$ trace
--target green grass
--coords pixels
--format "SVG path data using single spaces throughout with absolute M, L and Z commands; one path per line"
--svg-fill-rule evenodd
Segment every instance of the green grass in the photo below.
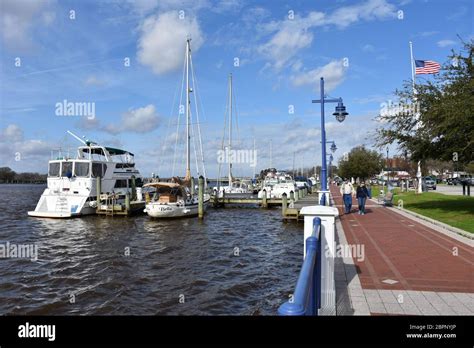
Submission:
M 420 194 L 415 194 L 415 192 L 396 192 L 393 202 L 397 206 L 399 199 L 403 200 L 403 208 L 442 222 L 454 227 L 456 227 L 474 234 L 474 197 L 448 195 L 432 192 L 427 192 Z

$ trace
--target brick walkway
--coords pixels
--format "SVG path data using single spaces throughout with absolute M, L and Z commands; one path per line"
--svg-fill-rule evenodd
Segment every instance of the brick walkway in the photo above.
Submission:
M 348 245 L 364 245 L 364 260 L 353 258 L 360 284 L 361 290 L 350 290 L 352 302 L 356 301 L 367 302 L 370 313 L 395 314 L 474 314 L 474 253 L 472 247 L 413 220 L 370 201 L 366 204 L 366 215 L 358 215 L 357 204 L 354 198 L 352 214 L 340 215 L 340 220 Z M 340 214 L 343 214 L 342 198 L 337 187 L 332 186 L 331 191 Z

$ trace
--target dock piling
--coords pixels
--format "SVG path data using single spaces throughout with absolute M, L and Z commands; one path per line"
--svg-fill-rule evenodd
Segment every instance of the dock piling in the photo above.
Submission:
M 125 196 L 125 207 L 127 216 L 129 214 L 131 210 L 130 201 L 130 195 L 128 191 Z M 114 208 L 114 204 L 112 204 L 112 211 Z
M 96 199 L 97 201 L 96 210 L 97 212 L 100 208 L 100 203 L 101 185 L 101 177 L 97 177 L 96 180 Z
M 262 204 L 262 208 L 266 208 L 268 207 L 267 200 L 267 194 L 266 190 L 263 190 Z
M 283 193 L 282 198 L 282 216 L 285 217 L 287 208 L 288 206 L 287 197 L 286 193 Z
M 203 197 L 204 193 L 204 180 L 203 176 L 200 176 L 198 180 L 198 215 L 199 219 L 203 219 L 204 213 Z
M 137 199 L 136 180 L 134 175 L 132 175 L 131 180 L 131 201 L 136 201 Z

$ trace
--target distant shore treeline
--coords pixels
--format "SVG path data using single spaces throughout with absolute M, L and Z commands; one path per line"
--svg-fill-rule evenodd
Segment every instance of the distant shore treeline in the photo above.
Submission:
M 13 184 L 34 183 L 32 184 L 41 183 L 46 183 L 47 179 L 47 174 L 31 173 L 26 172 L 24 173 L 17 173 L 8 167 L 0 167 L 0 184 Z

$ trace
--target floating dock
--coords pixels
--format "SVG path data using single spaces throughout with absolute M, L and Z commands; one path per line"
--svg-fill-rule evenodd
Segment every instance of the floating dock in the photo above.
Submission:
M 282 206 L 282 216 L 284 221 L 292 221 L 290 220 L 298 221 L 303 219 L 303 215 L 300 215 L 300 211 L 304 206 L 318 205 L 318 194 L 309 192 L 308 189 L 301 189 L 290 193 L 290 197 L 283 196 L 282 198 L 268 198 L 264 195 L 262 198 L 258 198 L 254 195 L 248 194 L 223 194 L 221 198 L 214 194 L 211 198 L 211 202 L 215 208 L 222 207 L 229 204 L 242 205 L 257 205 L 263 208 L 268 208 L 272 206 Z

